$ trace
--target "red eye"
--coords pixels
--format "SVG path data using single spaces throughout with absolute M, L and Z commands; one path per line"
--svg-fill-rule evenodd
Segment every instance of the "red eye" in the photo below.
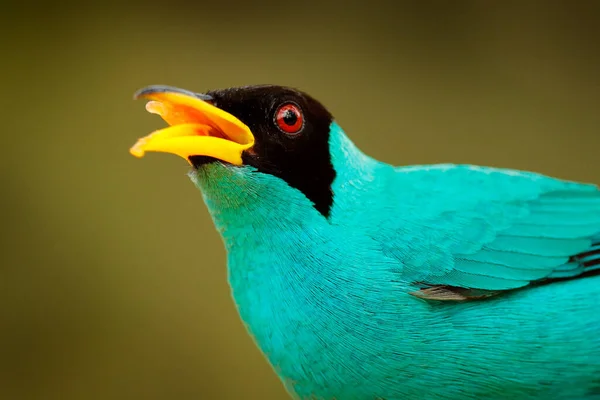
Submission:
M 276 113 L 275 117 L 275 121 L 279 129 L 284 132 L 290 134 L 294 134 L 299 132 L 303 128 L 304 122 L 304 118 L 300 109 L 297 105 L 289 103 L 280 106 Z

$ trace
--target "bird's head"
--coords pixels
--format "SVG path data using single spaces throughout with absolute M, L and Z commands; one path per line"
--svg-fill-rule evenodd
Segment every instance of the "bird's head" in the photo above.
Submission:
M 271 85 L 259 85 L 209 91 L 203 94 L 166 86 L 151 86 L 138 91 L 134 97 L 148 99 L 147 110 L 161 116 L 170 126 L 140 139 L 130 150 L 133 155 L 141 157 L 148 151 L 173 153 L 187 160 L 193 168 L 192 177 L 205 194 L 205 199 L 231 205 L 254 198 L 262 199 L 262 207 L 292 209 L 294 205 L 307 208 L 309 204 L 320 217 L 328 218 L 334 201 L 333 183 L 342 168 L 340 158 L 349 151 L 342 146 L 352 146 L 325 107 L 306 93 L 291 88 Z

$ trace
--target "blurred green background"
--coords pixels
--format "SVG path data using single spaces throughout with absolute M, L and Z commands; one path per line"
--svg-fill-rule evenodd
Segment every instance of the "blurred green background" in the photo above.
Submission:
M 569 179 L 600 183 L 600 34 L 600 1 L 495 2 L 481 1 L 430 2 L 264 2 L 259 5 L 238 1 L 196 2 L 147 0 L 127 3 L 71 4 L 34 3 L 4 4 L 0 15 L 2 151 L 0 159 L 2 225 L 0 286 L 0 399 L 287 399 L 286 394 L 239 321 L 226 284 L 225 253 L 198 193 L 186 176 L 187 164 L 175 156 L 151 154 L 139 161 L 127 153 L 137 138 L 165 124 L 144 111 L 144 103 L 132 101 L 133 91 L 148 84 L 170 84 L 198 91 L 245 84 L 274 83 L 303 88 L 327 105 L 351 137 L 366 153 L 395 164 L 458 162 L 533 170 Z

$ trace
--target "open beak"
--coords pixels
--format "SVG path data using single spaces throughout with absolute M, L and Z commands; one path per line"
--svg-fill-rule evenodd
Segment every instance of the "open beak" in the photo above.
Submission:
M 131 154 L 141 159 L 147 151 L 172 153 L 184 158 L 190 162 L 189 156 L 209 156 L 236 165 L 242 165 L 242 152 L 254 145 L 254 137 L 249 127 L 232 115 L 210 104 L 211 96 L 198 94 L 182 89 L 165 86 L 150 86 L 136 92 L 134 99 L 144 98 L 150 100 L 145 107 L 148 112 L 160 115 L 170 126 L 154 132 L 149 135 L 139 139 L 130 150 Z

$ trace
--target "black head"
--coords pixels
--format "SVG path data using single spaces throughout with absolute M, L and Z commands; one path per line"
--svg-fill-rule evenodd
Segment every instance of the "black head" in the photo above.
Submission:
M 312 202 L 320 213 L 327 217 L 333 201 L 331 186 L 335 176 L 329 149 L 329 132 L 333 117 L 320 103 L 305 93 L 286 87 L 267 85 L 261 85 L 210 91 L 206 94 L 212 98 L 211 103 L 217 107 L 235 116 L 250 128 L 255 138 L 255 145 L 242 154 L 243 164 L 255 167 L 260 172 L 270 174 L 280 178 L 303 193 Z M 196 168 L 218 160 L 204 156 L 191 156 L 189 159 Z

